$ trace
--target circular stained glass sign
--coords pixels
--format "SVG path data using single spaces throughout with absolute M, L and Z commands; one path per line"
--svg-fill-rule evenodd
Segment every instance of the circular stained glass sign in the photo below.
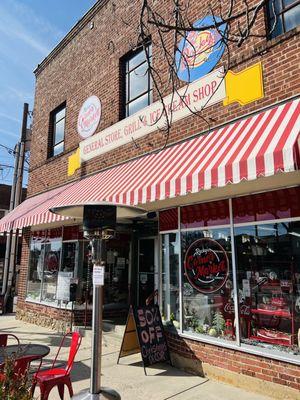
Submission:
M 215 240 L 208 238 L 201 238 L 191 244 L 186 253 L 184 263 L 185 274 L 190 284 L 198 291 L 206 294 L 218 291 L 224 284 L 228 278 L 229 268 L 229 261 L 225 249 Z
M 189 31 L 180 42 L 176 54 L 176 60 L 177 74 L 180 80 L 188 82 L 192 82 L 202 77 L 212 71 L 222 56 L 226 46 L 226 30 L 227 24 L 222 22 L 222 18 L 215 16 L 208 16 L 198 20 L 193 25 L 194 28 L 204 28 L 200 31 Z M 217 28 L 212 28 L 217 24 Z

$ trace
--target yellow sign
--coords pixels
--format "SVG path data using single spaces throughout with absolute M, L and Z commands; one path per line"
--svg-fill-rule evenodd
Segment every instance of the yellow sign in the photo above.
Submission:
M 71 155 L 68 159 L 68 176 L 72 176 L 79 167 L 80 169 L 81 164 L 80 155 L 80 149 L 78 148 L 75 153 Z
M 253 65 L 237 73 L 230 71 L 228 71 L 225 77 L 226 97 L 223 101 L 223 105 L 226 106 L 232 103 L 237 102 L 241 105 L 245 105 L 252 102 L 264 97 L 262 66 L 261 62 Z

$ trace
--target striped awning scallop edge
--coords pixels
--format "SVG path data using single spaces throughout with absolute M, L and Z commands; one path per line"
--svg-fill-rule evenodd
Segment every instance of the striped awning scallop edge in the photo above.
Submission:
M 297 143 L 300 130 L 300 100 L 296 99 L 232 123 L 208 133 L 169 147 L 158 153 L 153 153 L 106 170 L 61 187 L 28 199 L 6 216 L 0 220 L 0 231 L 8 230 L 57 221 L 64 218 L 49 212 L 50 208 L 55 207 L 101 201 L 130 205 L 141 205 L 146 203 L 210 189 L 214 187 L 222 187 L 230 183 L 235 184 L 245 180 L 254 180 L 261 176 L 271 176 L 281 172 L 290 172 L 299 169 L 299 151 Z

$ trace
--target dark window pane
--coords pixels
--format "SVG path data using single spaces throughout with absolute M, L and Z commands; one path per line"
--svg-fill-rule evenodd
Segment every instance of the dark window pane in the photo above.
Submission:
M 190 228 L 210 226 L 224 225 L 229 224 L 229 204 L 227 200 L 205 203 L 182 207 L 181 210 L 181 228 Z
M 148 93 L 147 93 L 132 102 L 128 104 L 127 112 L 127 116 L 131 115 L 137 112 L 147 106 L 148 106 Z
M 137 97 L 148 90 L 148 65 L 149 64 L 145 63 L 139 67 L 135 69 L 130 73 L 129 78 L 129 100 L 131 100 Z
M 160 212 L 159 215 L 159 230 L 161 231 L 165 231 L 178 229 L 178 211 L 177 207 L 172 209 L 166 210 Z
M 300 25 L 300 4 L 285 12 L 284 17 L 285 26 L 285 30 L 287 31 L 291 30 L 297 26 Z
M 274 18 L 275 17 L 274 13 L 275 10 L 275 14 L 278 15 L 282 9 L 282 5 L 281 0 L 274 0 L 274 3 L 273 1 L 269 1 L 268 6 L 269 16 L 270 18 Z M 273 10 L 274 8 L 274 11 Z
M 53 156 L 57 155 L 63 152 L 64 148 L 64 142 L 62 142 L 60 143 L 55 146 L 54 145 L 53 152 Z
M 289 6 L 289 5 L 293 5 L 292 4 L 297 2 L 299 0 L 283 0 L 284 6 L 285 8 Z
M 60 120 L 65 117 L 65 108 L 62 109 L 62 110 L 56 113 L 55 118 L 55 122 L 59 121 Z
M 64 135 L 65 119 L 62 119 L 62 120 L 56 123 L 55 128 L 55 132 L 54 145 L 55 145 L 64 140 Z
M 269 22 L 269 27 L 270 37 L 273 38 L 274 38 L 284 33 L 283 23 L 282 22 L 282 18 L 280 15 L 277 19 L 277 21 L 275 27 L 274 26 L 274 19 L 271 19 Z

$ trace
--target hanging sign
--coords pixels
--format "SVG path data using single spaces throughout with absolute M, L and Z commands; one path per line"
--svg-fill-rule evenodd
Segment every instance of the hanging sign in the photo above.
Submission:
M 142 357 L 143 363 L 145 368 L 154 364 L 167 361 L 171 363 L 169 351 L 163 328 L 160 311 L 157 305 L 134 308 L 130 307 L 125 330 L 121 347 L 118 360 L 122 357 L 140 352 Z
M 93 285 L 99 286 L 103 286 L 104 284 L 104 279 L 105 267 L 100 265 L 101 266 L 95 265 L 94 264 L 93 271 Z
M 84 139 L 93 135 L 97 128 L 99 124 L 101 116 L 101 102 L 97 96 L 93 95 L 86 100 L 83 104 L 81 108 L 78 116 L 77 125 L 77 130 L 80 136 Z
M 216 292 L 223 286 L 227 279 L 229 271 L 229 262 L 225 249 L 216 241 L 209 238 L 201 238 L 191 244 L 186 253 L 184 263 L 185 274 L 190 284 L 198 291 L 206 294 Z
M 222 23 L 222 19 L 216 16 L 207 16 L 207 17 L 200 19 L 193 24 L 193 28 L 201 28 L 204 30 L 198 31 L 189 31 L 180 42 L 176 54 L 176 58 L 177 74 L 180 79 L 187 82 L 192 82 L 204 76 L 214 69 L 224 52 L 226 45 L 226 31 L 227 23 Z M 212 27 L 219 23 L 218 29 Z

